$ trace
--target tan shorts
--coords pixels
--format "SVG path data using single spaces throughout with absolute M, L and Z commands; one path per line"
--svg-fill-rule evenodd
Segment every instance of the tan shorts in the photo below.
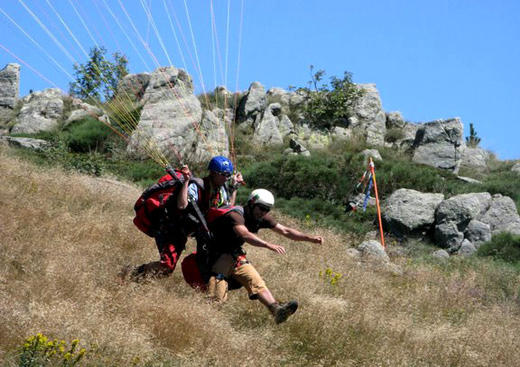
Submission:
M 224 254 L 218 259 L 212 268 L 212 271 L 217 274 L 221 274 L 228 278 L 232 278 L 245 287 L 248 292 L 250 300 L 258 298 L 258 294 L 268 289 L 267 288 L 265 283 L 253 265 L 249 264 L 245 264 L 235 267 L 235 262 L 232 256 L 227 254 Z M 220 290 L 219 294 L 224 294 Z M 218 293 L 214 295 L 218 297 Z

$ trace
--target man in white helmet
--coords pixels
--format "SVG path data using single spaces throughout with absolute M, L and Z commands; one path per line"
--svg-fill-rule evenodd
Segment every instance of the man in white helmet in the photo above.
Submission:
M 297 241 L 305 241 L 319 244 L 323 243 L 323 237 L 305 234 L 295 229 L 287 227 L 277 222 L 269 213 L 274 204 L 274 196 L 266 189 L 257 189 L 250 193 L 246 206 L 242 209 L 238 207 L 219 217 L 209 224 L 215 240 L 212 250 L 215 261 L 212 269 L 213 275 L 210 279 L 209 286 L 209 294 L 219 301 L 224 301 L 227 297 L 228 281 L 235 282 L 245 287 L 251 300 L 257 299 L 268 308 L 273 315 L 277 324 L 283 322 L 296 311 L 299 304 L 295 301 L 279 304 L 274 297 L 256 270 L 246 258 L 242 245 L 246 242 L 254 246 L 266 248 L 279 254 L 286 254 L 285 247 L 265 241 L 255 234 L 262 228 L 268 228 L 290 239 Z

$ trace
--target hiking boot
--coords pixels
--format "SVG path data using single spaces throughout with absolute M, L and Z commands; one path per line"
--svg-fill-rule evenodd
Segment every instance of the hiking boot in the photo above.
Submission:
M 273 309 L 273 315 L 276 323 L 279 324 L 287 320 L 289 316 L 295 313 L 298 307 L 298 303 L 295 301 L 289 301 L 289 302 L 276 305 Z

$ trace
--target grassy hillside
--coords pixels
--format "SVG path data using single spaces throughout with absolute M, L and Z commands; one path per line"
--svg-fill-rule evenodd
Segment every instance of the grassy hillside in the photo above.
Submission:
M 91 366 L 196 366 L 205 365 L 228 366 L 312 365 L 371 366 L 514 366 L 520 359 L 520 274 L 515 268 L 485 259 L 453 259 L 443 266 L 428 258 L 410 259 L 399 255 L 402 251 L 390 244 L 389 253 L 401 272 L 366 263 L 359 263 L 346 256 L 346 249 L 359 243 L 348 235 L 317 227 L 311 222 L 292 219 L 275 210 L 274 214 L 280 221 L 324 236 L 327 242 L 322 246 L 281 240 L 268 232 L 261 232 L 262 237 L 286 246 L 289 255 L 283 256 L 249 246 L 248 254 L 274 294 L 282 300 L 297 299 L 302 307 L 284 324 L 276 325 L 258 302 L 249 301 L 243 290 L 233 291 L 227 304 L 218 306 L 209 304 L 203 294 L 196 293 L 185 284 L 178 268 L 171 278 L 145 284 L 119 283 L 117 274 L 123 266 L 155 260 L 157 256 L 153 241 L 142 234 L 131 224 L 133 203 L 142 189 L 128 185 L 31 164 L 14 156 L 11 150 L 0 147 L 0 239 L 0 360 L 3 366 L 16 366 L 24 339 L 39 332 L 69 342 L 77 337 L 87 351 L 80 364 Z

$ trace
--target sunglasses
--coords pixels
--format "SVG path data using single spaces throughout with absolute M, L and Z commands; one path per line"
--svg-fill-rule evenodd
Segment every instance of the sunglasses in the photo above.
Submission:
M 260 204 L 255 205 L 263 212 L 267 213 L 268 212 L 272 209 L 271 208 L 267 206 Z
M 232 173 L 226 172 L 218 172 L 218 174 L 227 178 L 230 178 L 232 175 Z

